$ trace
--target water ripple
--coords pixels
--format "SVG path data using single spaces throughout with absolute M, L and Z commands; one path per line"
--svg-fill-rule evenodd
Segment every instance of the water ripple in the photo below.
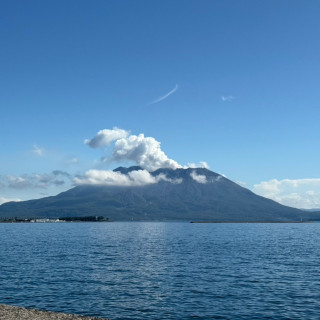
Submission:
M 320 224 L 200 224 L 178 223 L 145 223 L 16 224 L 0 224 L 0 303 L 57 311 L 120 319 L 318 319 L 320 310 L 320 277 L 318 269 L 320 262 L 320 250 L 318 245 L 320 236 Z

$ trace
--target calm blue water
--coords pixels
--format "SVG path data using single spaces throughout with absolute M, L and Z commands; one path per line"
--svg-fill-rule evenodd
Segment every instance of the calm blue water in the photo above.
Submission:
M 0 303 L 57 311 L 121 319 L 320 319 L 320 224 L 215 224 L 114 222 L 110 223 L 21 224 L 0 224 Z

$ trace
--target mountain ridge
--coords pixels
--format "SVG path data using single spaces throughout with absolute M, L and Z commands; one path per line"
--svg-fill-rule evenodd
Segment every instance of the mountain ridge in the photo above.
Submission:
M 183 220 L 229 222 L 290 222 L 320 220 L 320 212 L 308 212 L 282 205 L 272 200 L 256 195 L 251 191 L 216 173 L 204 168 L 179 168 L 175 169 L 161 168 L 149 173 L 152 177 L 157 178 L 157 182 L 143 185 L 80 185 L 54 196 L 33 200 L 6 203 L 0 206 L 0 218 L 16 217 L 23 218 L 60 218 L 74 216 L 85 216 L 92 215 L 103 216 L 113 220 Z M 140 167 L 136 166 L 127 168 L 119 167 L 113 170 L 120 174 L 129 175 L 136 171 L 144 170 Z

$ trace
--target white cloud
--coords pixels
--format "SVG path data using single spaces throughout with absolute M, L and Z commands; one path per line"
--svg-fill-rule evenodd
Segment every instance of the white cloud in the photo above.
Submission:
M 74 157 L 70 159 L 69 158 L 68 163 L 73 164 L 78 164 L 79 163 L 79 159 L 76 157 Z
M 206 182 L 207 184 L 207 180 L 205 175 L 200 175 L 195 172 L 197 171 L 192 171 L 190 174 L 190 175 L 192 178 L 194 180 L 199 183 L 205 184 Z
M 25 174 L 21 176 L 14 176 L 10 175 L 6 177 L 3 181 L 4 186 L 15 189 L 20 189 L 43 188 L 47 188 L 50 186 L 60 186 L 66 183 L 71 181 L 72 176 L 66 172 L 58 170 L 56 170 L 49 174 L 37 174 L 39 173 L 31 174 Z
M 87 171 L 84 176 L 80 177 L 75 177 L 73 182 L 77 185 L 94 185 L 117 186 L 141 186 L 149 184 L 154 184 L 160 181 L 165 181 L 175 183 L 179 183 L 182 181 L 168 179 L 165 175 L 161 174 L 157 176 L 153 176 L 146 170 L 138 170 L 132 171 L 127 174 L 123 174 L 119 171 L 103 170 L 97 170 L 93 169 Z
M 27 181 L 29 180 L 23 177 L 9 176 L 7 177 L 8 185 L 10 188 L 19 189 L 24 189 L 30 187 L 31 185 L 30 181 Z
M 127 137 L 129 134 L 126 130 L 120 129 L 116 127 L 112 128 L 114 129 L 104 129 L 99 131 L 94 138 L 90 140 L 88 139 L 87 139 L 83 142 L 93 148 L 99 148 L 108 146 L 113 142 L 119 139 Z
M 176 84 L 174 88 L 170 91 L 164 95 L 158 98 L 152 102 L 151 101 L 150 105 L 158 103 L 166 99 L 171 95 L 177 91 L 178 89 L 178 85 Z
M 153 171 L 159 168 L 170 168 L 175 169 L 181 167 L 177 162 L 173 160 L 168 158 L 166 154 L 161 150 L 160 143 L 152 137 L 146 137 L 142 134 L 138 135 L 139 136 L 134 135 L 124 138 L 117 140 L 114 147 L 111 159 L 114 161 L 132 161 L 148 171 Z
M 129 177 L 125 175 L 120 172 L 116 172 L 109 170 L 100 170 L 90 169 L 92 170 L 88 170 L 85 174 L 84 177 L 77 177 L 74 179 L 74 183 L 78 185 L 113 185 L 126 186 L 130 185 L 130 181 Z
M 32 152 L 35 154 L 39 156 L 43 156 L 45 151 L 44 149 L 40 147 L 35 144 L 33 146 Z
M 234 182 L 241 186 L 245 188 L 247 188 L 248 187 L 246 182 L 240 181 L 236 181 Z
M 0 197 L 0 205 L 4 203 L 14 201 L 19 202 L 17 201 L 22 201 L 21 199 L 15 198 L 10 198 Z
M 105 129 L 100 131 L 92 140 L 85 140 L 85 143 L 94 148 L 109 146 L 111 142 L 115 142 L 111 156 L 102 158 L 103 162 L 113 161 L 120 162 L 126 162 L 130 161 L 149 171 L 153 171 L 159 168 L 170 168 L 175 169 L 181 167 L 176 161 L 168 158 L 166 154 L 162 151 L 160 142 L 151 137 L 145 137 L 144 134 L 135 135 L 131 135 L 125 130 L 115 128 L 112 130 Z
M 228 96 L 221 96 L 221 100 L 224 102 L 231 102 L 236 98 L 234 96 L 230 95 Z
M 183 182 L 183 179 L 181 178 L 172 179 L 168 178 L 167 177 L 166 175 L 161 173 L 162 174 L 160 174 L 156 176 L 157 182 L 162 181 L 170 182 L 171 183 L 175 184 L 179 184 Z
M 320 179 L 315 178 L 313 179 L 285 179 L 281 180 L 273 179 L 268 181 L 264 181 L 258 184 L 254 184 L 253 191 L 262 196 L 269 198 L 278 202 L 285 205 L 300 208 L 309 209 L 316 208 L 320 208 Z
M 188 165 L 183 168 L 203 168 L 208 169 L 210 168 L 208 164 L 206 164 L 208 163 L 204 161 L 200 161 L 197 165 L 197 163 L 188 163 Z

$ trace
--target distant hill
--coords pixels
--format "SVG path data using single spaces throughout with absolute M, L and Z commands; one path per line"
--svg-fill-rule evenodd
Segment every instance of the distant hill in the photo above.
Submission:
M 158 169 L 150 174 L 155 177 L 166 177 L 157 183 L 140 186 L 100 186 L 86 185 L 78 186 L 57 195 L 40 199 L 20 202 L 9 202 L 0 206 L 0 218 L 7 218 L 17 217 L 22 218 L 59 218 L 77 216 L 89 216 L 93 215 L 106 217 L 115 221 L 120 220 L 183 220 L 227 222 L 282 222 L 320 220 L 320 212 L 308 212 L 285 206 L 266 198 L 259 196 L 224 177 L 207 169 L 201 168 L 189 169 Z M 142 170 L 140 167 L 125 168 L 121 167 L 114 170 L 123 174 L 127 174 L 132 171 Z

